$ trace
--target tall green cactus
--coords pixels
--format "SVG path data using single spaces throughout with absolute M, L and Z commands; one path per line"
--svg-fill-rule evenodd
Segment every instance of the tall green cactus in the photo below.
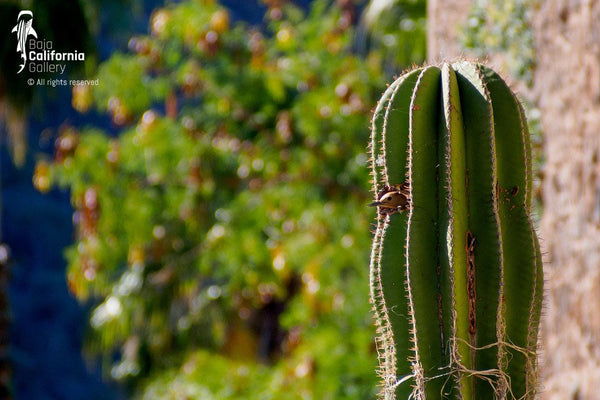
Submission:
M 534 399 L 537 387 L 536 349 L 543 290 L 543 272 L 538 240 L 530 218 L 532 195 L 532 169 L 529 136 L 522 107 L 505 82 L 493 71 L 482 65 L 462 62 L 420 68 L 404 74 L 387 88 L 374 113 L 370 146 L 375 198 L 378 216 L 371 256 L 371 295 L 378 328 L 377 344 L 382 382 L 381 399 Z

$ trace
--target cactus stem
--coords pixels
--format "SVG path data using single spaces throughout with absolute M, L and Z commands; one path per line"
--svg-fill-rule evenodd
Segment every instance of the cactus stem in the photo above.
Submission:
M 478 64 L 459 62 L 415 69 L 400 77 L 386 89 L 374 112 L 370 145 L 373 187 L 378 214 L 371 254 L 371 295 L 378 333 L 376 341 L 383 387 L 379 396 L 385 400 L 401 399 L 533 399 L 536 393 L 537 367 L 535 358 L 543 288 L 543 272 L 538 240 L 530 219 L 531 197 L 531 149 L 523 109 L 505 83 L 490 69 Z

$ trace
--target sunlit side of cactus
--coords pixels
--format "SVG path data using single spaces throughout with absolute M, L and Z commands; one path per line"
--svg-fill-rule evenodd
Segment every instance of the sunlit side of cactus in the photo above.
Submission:
M 378 216 L 371 257 L 371 294 L 378 330 L 377 343 L 382 381 L 381 399 L 533 399 L 537 389 L 536 349 L 543 290 L 543 272 L 538 240 L 530 218 L 532 195 L 532 169 L 529 136 L 523 110 L 515 95 L 497 74 L 485 66 L 463 61 L 458 63 L 419 68 L 405 74 L 387 88 L 374 113 L 370 146 L 375 198 Z M 393 202 L 404 205 L 395 209 Z

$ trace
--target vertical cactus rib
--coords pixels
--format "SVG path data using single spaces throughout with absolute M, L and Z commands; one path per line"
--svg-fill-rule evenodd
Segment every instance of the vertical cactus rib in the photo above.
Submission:
M 395 380 L 395 361 L 396 357 L 395 350 L 396 346 L 393 341 L 392 332 L 382 291 L 380 266 L 381 254 L 381 242 L 385 232 L 385 225 L 382 218 L 378 218 L 370 259 L 370 294 L 376 321 L 377 333 L 376 344 L 380 367 L 379 373 L 386 388 L 390 385 L 389 381 Z M 374 194 L 379 191 L 378 184 L 383 181 L 387 182 L 387 174 L 385 170 L 385 151 L 384 142 L 382 137 L 385 111 L 390 97 L 400 81 L 396 80 L 386 90 L 379 101 L 373 115 L 371 128 L 372 132 L 369 150 L 371 157 L 371 173 L 373 178 Z
M 413 205 L 409 211 L 406 253 L 409 306 L 412 320 L 413 345 L 415 349 L 414 372 L 417 379 L 416 398 L 420 397 L 421 393 L 428 397 L 439 396 L 444 380 L 432 378 L 442 373 L 441 368 L 444 363 L 439 323 L 440 310 L 438 304 L 438 267 L 439 263 L 437 181 L 439 109 L 440 103 L 440 70 L 436 67 L 429 67 L 422 70 L 412 95 L 410 109 L 409 152 L 409 177 Z
M 538 389 L 537 385 L 538 377 L 536 353 L 538 348 L 538 333 L 541 317 L 543 298 L 543 286 L 544 282 L 543 271 L 543 265 L 539 243 L 535 229 L 531 217 L 533 191 L 532 187 L 533 177 L 532 156 L 531 139 L 527 127 L 527 123 L 524 108 L 513 93 L 514 99 L 518 107 L 520 122 L 522 127 L 526 174 L 525 207 L 526 212 L 531 225 L 530 230 L 531 240 L 534 246 L 535 256 L 535 263 L 534 272 L 535 276 L 534 291 L 530 311 L 531 318 L 529 320 L 527 348 L 529 355 L 527 370 L 527 394 L 535 393 Z
M 383 386 L 380 399 L 456 399 L 469 400 L 492 399 L 535 399 L 537 377 L 536 352 L 542 301 L 543 271 L 538 240 L 530 218 L 531 198 L 531 147 L 522 106 L 506 84 L 495 72 L 481 65 L 463 61 L 457 63 L 419 68 L 404 75 L 388 87 L 374 113 L 370 146 L 375 202 L 378 209 L 377 227 L 371 252 L 371 296 L 378 329 L 377 345 Z
M 500 77 L 489 68 L 479 67 L 490 93 L 494 114 L 495 134 L 496 140 L 498 177 L 497 192 L 501 230 L 503 234 L 502 251 L 505 263 L 503 277 L 504 294 L 502 311 L 505 328 L 506 351 L 500 365 L 507 373 L 510 378 L 512 395 L 516 398 L 523 398 L 533 388 L 528 388 L 528 383 L 535 343 L 532 343 L 531 332 L 534 324 L 536 332 L 538 322 L 532 320 L 532 313 L 539 301 L 540 289 L 538 279 L 540 262 L 538 248 L 527 208 L 527 193 L 528 157 L 524 140 L 529 134 L 520 113 L 519 105 L 512 92 Z
M 529 334 L 527 344 L 528 356 L 526 370 L 527 398 L 534 398 L 539 388 L 538 383 L 539 377 L 537 361 L 538 341 L 538 335 L 541 318 L 543 299 L 543 286 L 544 282 L 543 265 L 539 242 L 536 233 L 535 228 L 531 228 L 531 239 L 534 245 L 535 253 L 535 269 L 536 273 L 533 300 L 531 304 L 529 325 L 528 330 Z
M 376 345 L 379 363 L 380 367 L 378 371 L 383 383 L 383 390 L 392 385 L 395 380 L 396 374 L 396 344 L 393 340 L 393 333 L 388 316 L 388 312 L 383 294 L 381 278 L 381 267 L 380 262 L 382 251 L 381 241 L 385 234 L 386 225 L 382 223 L 378 223 L 371 252 L 370 277 L 370 291 L 373 307 L 373 311 L 376 317 L 376 326 L 377 330 Z
M 525 207 L 531 226 L 530 230 L 531 240 L 534 245 L 535 257 L 535 278 L 533 300 L 531 304 L 530 314 L 531 316 L 529 323 L 527 349 L 530 355 L 527 370 L 527 393 L 533 393 L 537 390 L 536 383 L 538 379 L 537 362 L 535 355 L 538 348 L 538 333 L 541 316 L 543 300 L 543 266 L 539 242 L 536 233 L 531 217 L 532 203 L 532 185 L 533 179 L 532 156 L 531 139 L 527 127 L 527 123 L 524 108 L 513 93 L 514 99 L 518 107 L 520 121 L 522 129 L 525 161 L 526 175 Z
M 524 109 L 521 103 L 516 97 L 514 93 L 511 93 L 517 105 L 520 121 L 522 128 L 523 149 L 525 160 L 525 206 L 528 213 L 532 209 L 533 187 L 533 178 L 532 155 L 531 139 L 528 128 Z
M 407 175 L 408 133 L 409 127 L 409 113 L 411 94 L 419 76 L 421 70 L 418 69 L 408 73 L 403 77 L 398 79 L 399 83 L 395 88 L 391 96 L 387 107 L 385 113 L 382 136 L 382 140 L 385 144 L 385 148 L 393 155 L 390 158 L 384 154 L 384 163 L 386 170 L 387 185 L 401 183 L 406 179 Z
M 443 114 L 441 130 L 440 157 L 439 165 L 440 171 L 440 239 L 443 243 L 440 258 L 442 302 L 445 308 L 444 319 L 444 337 L 446 341 L 448 362 L 455 368 L 459 365 L 466 370 L 472 370 L 475 353 L 474 349 L 476 344 L 470 334 L 470 322 L 467 274 L 467 243 L 468 219 L 466 189 L 466 170 L 465 145 L 461 107 L 457 79 L 454 71 L 447 63 L 442 68 L 442 88 Z M 462 374 L 458 379 L 458 388 L 462 398 L 471 398 L 473 390 L 473 377 L 469 374 Z
M 410 360 L 413 356 L 409 335 L 410 327 L 408 304 L 405 285 L 406 279 L 405 259 L 406 227 L 407 214 L 397 214 L 389 217 L 379 216 L 371 259 L 371 296 L 377 320 L 378 330 L 377 346 L 380 354 L 380 374 L 383 379 L 382 396 L 387 399 L 397 398 L 401 399 L 408 398 L 412 390 L 410 383 L 395 385 L 398 380 L 412 373 Z M 374 182 L 374 193 L 378 193 L 385 186 L 402 183 L 406 180 L 410 97 L 415 83 L 419 75 L 419 70 L 410 73 L 395 81 L 384 94 L 375 111 L 372 122 L 371 159 Z M 400 155 L 399 159 L 388 159 L 388 153 Z
M 369 145 L 369 150 L 371 158 L 371 172 L 373 180 L 374 189 L 374 193 L 378 193 L 380 182 L 388 182 L 385 159 L 384 132 L 384 126 L 386 122 L 385 116 L 387 112 L 390 98 L 399 85 L 404 79 L 398 79 L 389 85 L 376 106 L 371 123 L 371 139 Z
M 477 349 L 475 359 L 475 369 L 479 371 L 498 371 L 498 343 L 502 342 L 502 323 L 499 316 L 500 301 L 502 294 L 503 257 L 501 251 L 501 237 L 497 199 L 495 194 L 497 179 L 493 111 L 487 88 L 476 65 L 465 61 L 454 65 L 457 74 L 462 110 L 470 110 L 463 113 L 466 149 L 466 161 L 468 209 L 469 227 L 475 241 L 473 258 L 475 267 L 476 320 L 475 344 Z M 492 376 L 476 376 L 475 389 L 475 398 L 495 398 L 502 389 L 502 380 Z

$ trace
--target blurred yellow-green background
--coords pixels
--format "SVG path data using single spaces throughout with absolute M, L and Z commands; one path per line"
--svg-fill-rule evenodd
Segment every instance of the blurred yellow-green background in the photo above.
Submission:
M 462 56 L 485 60 L 507 77 L 527 107 L 535 150 L 537 174 L 536 218 L 546 239 L 548 292 L 542 358 L 543 398 L 594 399 L 589 383 L 598 377 L 600 324 L 576 314 L 585 293 L 573 299 L 554 290 L 571 290 L 558 279 L 560 266 L 569 264 L 568 243 L 578 243 L 586 249 L 571 270 L 592 274 L 590 292 L 595 289 L 598 217 L 598 136 L 592 128 L 598 119 L 599 46 L 572 57 L 574 65 L 561 67 L 560 47 L 553 42 L 552 29 L 562 32 L 567 45 L 588 44 L 600 30 L 600 6 L 552 6 L 558 1 L 289 0 L 7 1 L 0 2 L 2 37 L 0 75 L 1 160 L 0 303 L 0 399 L 373 399 L 378 391 L 377 358 L 369 299 L 369 251 L 375 211 L 365 206 L 372 200 L 367 151 L 370 115 L 386 85 L 410 66 Z M 21 74 L 16 30 L 22 9 L 32 11 L 36 40 L 50 42 L 54 52 L 84 52 L 86 60 L 45 62 L 64 66 L 64 73 L 31 72 L 32 59 Z M 568 361 L 584 370 L 564 386 L 557 377 L 553 355 L 564 339 L 553 335 L 558 326 L 573 326 L 589 344 L 587 361 Z M 566 137 L 546 115 L 562 110 L 575 138 L 595 137 L 578 148 L 589 163 L 579 172 L 565 159 L 554 159 Z M 576 91 L 579 75 L 587 78 L 591 107 L 579 107 L 569 101 L 569 90 Z M 574 204 L 584 200 L 584 209 L 555 209 L 568 194 Z M 573 16 L 589 22 L 579 32 Z M 554 49 L 554 65 L 542 49 Z M 563 314 L 576 316 L 564 325 Z M 578 131 L 578 120 L 590 121 Z M 567 223 L 572 217 L 582 225 Z

